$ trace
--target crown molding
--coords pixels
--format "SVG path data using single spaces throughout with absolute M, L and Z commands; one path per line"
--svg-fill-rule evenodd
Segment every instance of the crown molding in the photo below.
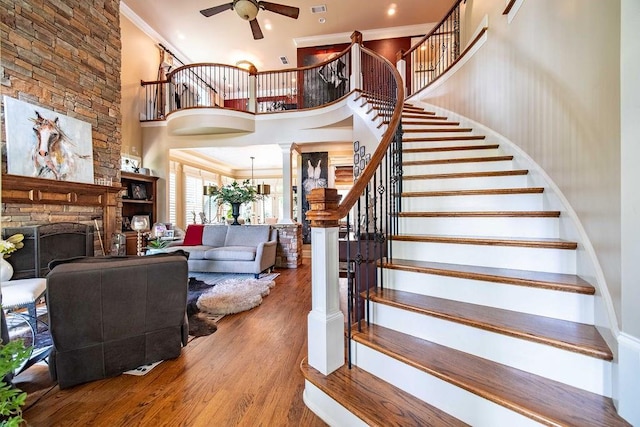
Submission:
M 161 44 L 166 48 L 170 50 L 173 54 L 177 56 L 179 60 L 185 64 L 188 64 L 193 62 L 189 57 L 170 43 L 165 39 L 144 21 L 130 8 L 122 1 L 120 3 L 120 13 L 132 22 L 137 27 L 154 41 L 159 44 Z

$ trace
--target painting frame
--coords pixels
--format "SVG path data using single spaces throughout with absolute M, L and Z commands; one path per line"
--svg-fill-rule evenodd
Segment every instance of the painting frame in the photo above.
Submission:
M 3 100 L 5 111 L 6 150 L 7 168 L 8 174 L 64 181 L 87 183 L 94 184 L 92 129 L 91 123 L 33 104 L 4 95 Z
M 136 200 L 147 200 L 147 192 L 146 185 L 143 183 L 131 183 L 130 186 L 131 187 L 130 191 L 130 195 L 131 199 Z

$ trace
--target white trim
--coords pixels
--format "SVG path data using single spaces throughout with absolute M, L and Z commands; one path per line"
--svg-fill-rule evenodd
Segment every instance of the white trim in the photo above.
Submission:
M 614 402 L 620 415 L 633 425 L 640 426 L 640 405 L 638 405 L 638 396 L 640 396 L 640 339 L 624 333 L 617 335 L 619 346 L 619 355 L 618 364 L 613 368 L 618 370 L 616 377 L 618 381 L 614 388 Z
M 524 2 L 524 0 L 516 0 L 513 5 L 507 16 L 507 21 L 510 25 L 511 24 L 517 14 L 518 11 Z M 509 1 L 510 0 L 506 0 L 508 4 Z

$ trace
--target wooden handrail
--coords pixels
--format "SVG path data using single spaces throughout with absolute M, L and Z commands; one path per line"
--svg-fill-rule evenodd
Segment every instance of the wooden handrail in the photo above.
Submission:
M 380 143 L 371 157 L 371 159 L 350 190 L 339 205 L 337 209 L 332 211 L 307 211 L 307 218 L 311 221 L 336 221 L 346 217 L 349 212 L 364 192 L 366 187 L 374 175 L 383 160 L 392 141 L 397 128 L 400 124 L 404 100 L 404 87 L 401 76 L 395 67 L 385 58 L 368 49 L 362 47 L 362 50 L 379 59 L 385 63 L 391 71 L 396 81 L 397 91 L 397 101 L 388 126 L 384 134 Z

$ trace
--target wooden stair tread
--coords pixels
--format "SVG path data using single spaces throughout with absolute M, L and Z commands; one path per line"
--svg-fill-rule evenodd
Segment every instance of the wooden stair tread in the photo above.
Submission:
M 403 166 L 414 166 L 429 165 L 442 164 L 465 163 L 479 163 L 484 162 L 505 161 L 509 161 L 513 160 L 513 156 L 509 155 L 503 156 L 497 156 L 475 157 L 455 158 L 441 159 L 423 160 L 407 161 L 403 161 Z
M 539 217 L 549 217 L 556 218 L 560 216 L 560 211 L 452 211 L 448 212 L 444 211 L 429 211 L 417 212 L 401 212 L 392 216 L 410 218 L 444 217 Z
M 527 175 L 529 170 L 507 170 L 505 171 L 496 171 L 474 172 L 449 173 L 435 174 L 411 175 L 403 175 L 403 179 L 413 180 L 428 179 L 437 179 L 460 178 L 494 177 L 503 176 L 508 176 Z
M 473 128 L 467 128 L 454 127 L 450 128 L 430 128 L 408 129 L 403 129 L 403 133 L 417 133 L 440 132 L 471 132 Z
M 319 371 L 310 366 L 306 358 L 301 363 L 301 369 L 305 378 L 370 426 L 468 426 L 463 422 L 373 375 L 355 366 L 350 369 L 346 364 L 327 376 L 322 375 Z
M 609 427 L 630 425 L 618 415 L 611 399 L 597 394 L 588 392 L 551 380 L 437 344 L 372 324 L 367 326 L 363 324 L 361 333 L 354 327 L 353 334 L 354 340 L 410 365 L 434 376 L 546 425 L 562 426 L 605 426 Z
M 481 237 L 456 236 L 444 235 L 421 235 L 398 234 L 389 236 L 389 240 L 396 241 L 423 242 L 479 245 L 490 246 L 499 246 L 522 247 L 573 250 L 577 249 L 577 243 L 560 239 L 546 238 L 538 238 L 534 239 L 528 238 L 511 237 L 507 238 Z
M 403 144 L 407 143 L 422 142 L 440 142 L 447 141 L 470 140 L 484 140 L 486 136 L 482 135 L 459 135 L 457 136 L 447 136 L 433 137 L 429 137 L 403 138 L 402 140 Z
M 448 120 L 448 118 L 444 116 L 438 116 L 433 114 L 425 113 L 421 114 L 417 112 L 409 112 L 403 111 L 402 116 L 401 116 L 403 119 L 408 118 L 414 119 L 431 120 Z
M 372 301 L 428 315 L 497 333 L 544 344 L 596 358 L 611 361 L 613 357 L 612 352 L 594 326 L 563 320 L 474 304 L 396 290 L 378 289 L 369 291 L 369 297 Z
M 403 153 L 424 153 L 439 152 L 458 151 L 475 150 L 492 149 L 496 149 L 500 146 L 497 144 L 487 144 L 483 145 L 470 145 L 447 147 L 438 147 L 420 148 L 416 148 L 402 149 Z
M 595 295 L 595 288 L 589 283 L 577 275 L 498 268 L 423 261 L 398 259 L 394 258 L 393 262 L 386 262 L 381 264 L 382 268 L 408 271 L 452 277 L 462 278 L 533 287 L 591 295 Z
M 544 187 L 523 187 L 521 188 L 489 189 L 478 189 L 456 190 L 431 191 L 421 192 L 405 192 L 401 193 L 401 197 L 431 197 L 454 196 L 486 195 L 505 195 L 528 194 L 539 194 L 544 192 Z
M 404 120 L 404 117 L 402 121 L 403 126 L 405 125 L 409 125 L 432 126 L 457 126 L 461 123 L 457 122 L 453 122 L 445 121 L 441 120 L 419 121 Z

